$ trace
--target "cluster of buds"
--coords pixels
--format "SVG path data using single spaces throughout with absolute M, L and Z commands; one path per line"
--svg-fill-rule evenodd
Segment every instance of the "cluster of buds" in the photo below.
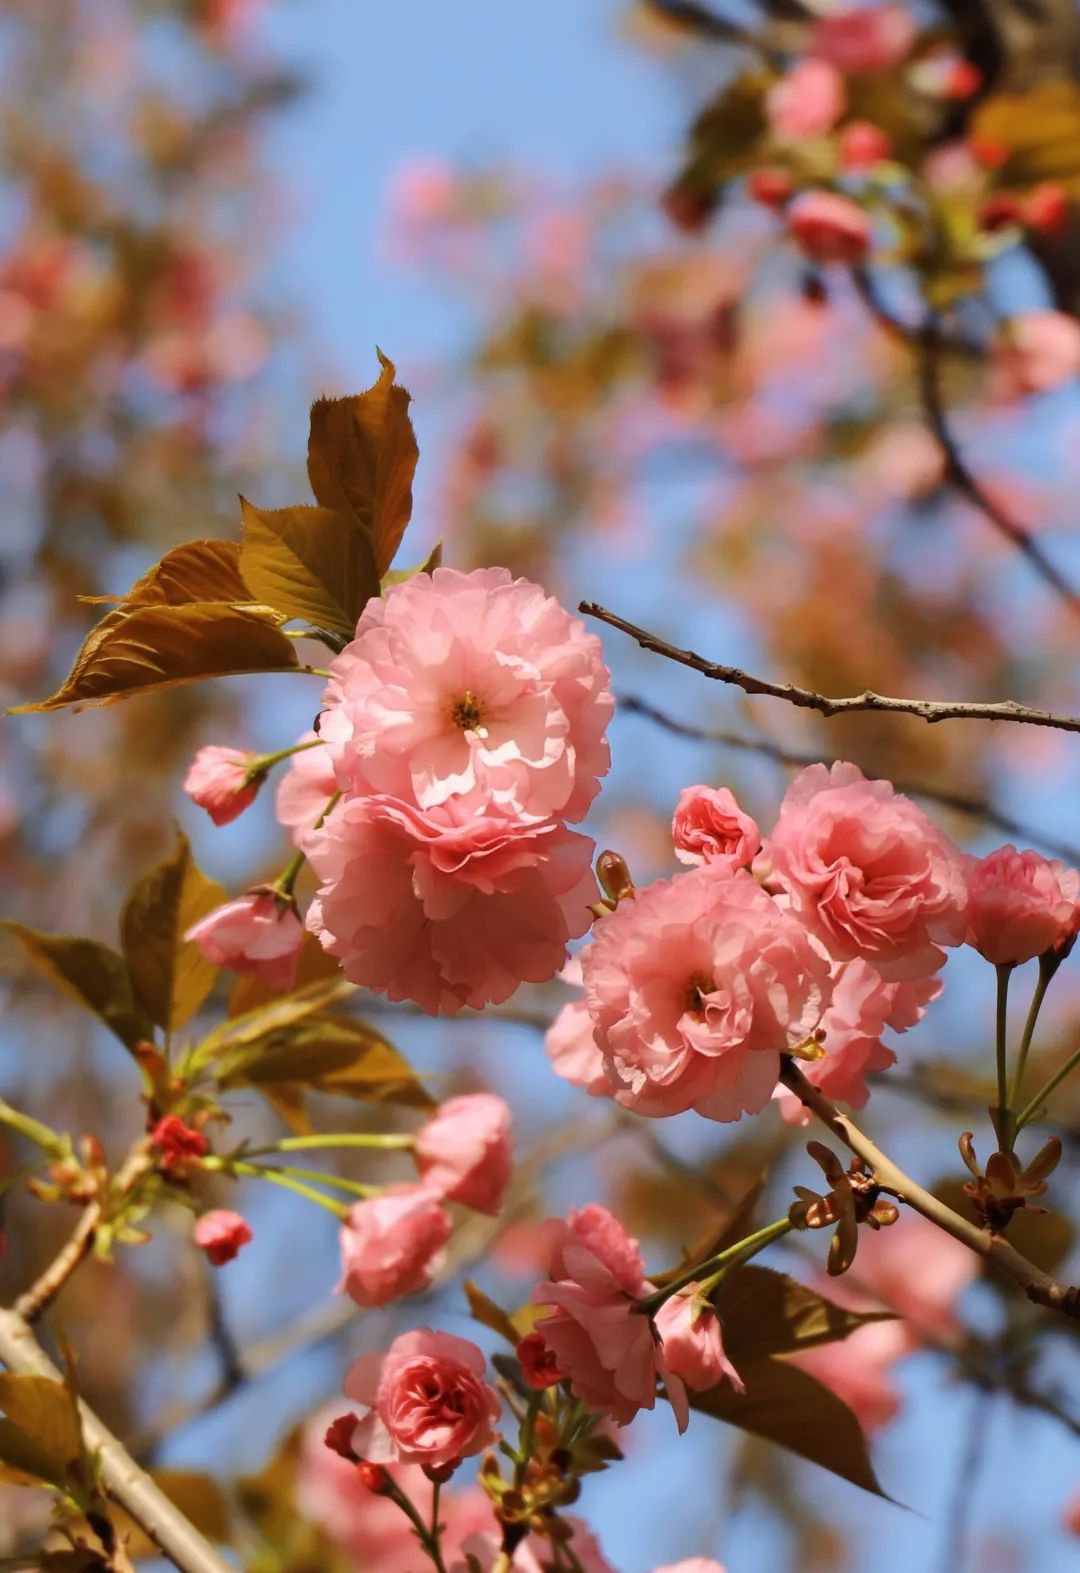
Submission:
M 104 1151 L 96 1136 L 88 1135 L 80 1140 L 81 1160 L 72 1153 L 53 1162 L 46 1171 L 45 1177 L 33 1176 L 26 1180 L 26 1189 L 37 1199 L 45 1203 L 67 1202 L 73 1205 L 86 1206 L 104 1194 L 108 1177 Z
M 796 1229 L 818 1229 L 831 1227 L 835 1229 L 828 1252 L 827 1269 L 830 1276 L 839 1276 L 848 1270 L 855 1259 L 860 1223 L 877 1230 L 895 1223 L 900 1215 L 895 1203 L 885 1196 L 862 1161 L 856 1158 L 846 1170 L 835 1154 L 820 1142 L 812 1141 L 807 1144 L 807 1151 L 823 1171 L 831 1189 L 823 1195 L 803 1186 L 794 1187 L 798 1199 L 789 1210 L 789 1220 Z
M 1058 1137 L 1051 1137 L 1024 1169 L 1013 1152 L 996 1151 L 987 1160 L 985 1172 L 980 1169 L 975 1152 L 972 1132 L 964 1132 L 959 1139 L 959 1149 L 964 1162 L 973 1177 L 963 1188 L 982 1224 L 992 1232 L 1004 1233 L 1015 1211 L 1026 1208 L 1034 1213 L 1044 1213 L 1046 1208 L 1032 1206 L 1029 1198 L 1043 1195 L 1047 1189 L 1047 1179 L 1057 1166 L 1062 1154 L 1062 1143 Z

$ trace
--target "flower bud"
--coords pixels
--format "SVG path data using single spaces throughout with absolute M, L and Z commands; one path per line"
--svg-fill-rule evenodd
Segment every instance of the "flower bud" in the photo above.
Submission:
M 599 854 L 596 865 L 597 878 L 605 894 L 611 902 L 616 903 L 634 895 L 635 889 L 626 861 L 620 854 L 610 850 L 605 850 Z

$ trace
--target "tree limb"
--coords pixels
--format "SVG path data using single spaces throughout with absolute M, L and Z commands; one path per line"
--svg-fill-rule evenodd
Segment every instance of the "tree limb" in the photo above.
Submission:
M 799 708 L 813 710 L 827 717 L 851 712 L 878 712 L 912 715 L 932 724 L 948 720 L 1008 721 L 1080 733 L 1080 718 L 1026 707 L 1013 700 L 993 702 L 948 701 L 885 696 L 869 690 L 854 696 L 830 697 L 790 683 L 779 683 L 755 676 L 735 667 L 713 662 L 689 650 L 679 648 L 594 602 L 582 601 L 577 609 L 585 616 L 593 616 L 633 638 L 640 647 L 688 667 L 709 678 L 741 688 L 747 694 L 780 698 Z
M 151 1477 L 139 1468 L 119 1440 L 113 1436 L 85 1403 L 80 1400 L 82 1427 L 87 1446 L 98 1454 L 102 1481 L 109 1496 L 119 1504 L 181 1573 L 234 1573 L 229 1564 L 173 1504 Z M 10 1372 L 62 1380 L 58 1370 L 40 1347 L 28 1323 L 13 1310 L 0 1310 L 0 1358 Z
M 1080 1318 L 1080 1289 L 1060 1284 L 1024 1257 L 1005 1237 L 975 1225 L 927 1191 L 890 1160 L 855 1124 L 814 1087 L 790 1059 L 782 1059 L 781 1082 L 853 1153 L 865 1163 L 881 1189 L 913 1209 L 1020 1284 L 1031 1301 L 1072 1318 Z

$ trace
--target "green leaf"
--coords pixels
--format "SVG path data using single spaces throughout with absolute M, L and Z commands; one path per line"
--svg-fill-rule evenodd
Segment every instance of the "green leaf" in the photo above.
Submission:
M 510 1315 L 501 1308 L 473 1283 L 466 1279 L 463 1285 L 471 1315 L 477 1322 L 500 1335 L 515 1349 L 522 1336 Z
M 212 988 L 219 969 L 204 958 L 197 945 L 184 941 L 186 930 L 227 899 L 225 889 L 202 874 L 193 861 L 187 837 L 178 832 L 177 850 L 171 859 L 153 869 L 136 884 L 128 897 L 121 919 L 122 942 L 136 998 L 153 1020 L 167 1031 L 182 1027 L 202 1004 Z
M 764 1357 L 745 1362 L 739 1369 L 747 1391 L 741 1396 L 727 1381 L 704 1393 L 688 1393 L 690 1408 L 781 1446 L 875 1495 L 885 1496 L 873 1468 L 866 1437 L 853 1411 L 817 1379 L 786 1360 Z
M 335 967 L 333 976 L 315 980 L 284 995 L 278 994 L 230 1017 L 209 1033 L 197 1050 L 199 1060 L 206 1060 L 222 1054 L 229 1049 L 253 1043 L 344 1001 L 355 992 L 355 986 L 345 979 Z
M 255 594 L 289 619 L 297 619 L 351 638 L 358 618 L 367 601 L 380 592 L 370 536 L 347 513 L 327 507 L 299 506 L 263 511 L 241 497 L 244 523 L 240 560 L 243 576 Z
M 296 669 L 297 663 L 292 641 L 277 627 L 278 617 L 268 608 L 213 601 L 183 604 L 125 605 L 108 614 L 88 635 L 63 686 L 48 699 L 15 707 L 10 713 L 45 712 L 76 704 L 93 706 L 110 704 L 134 694 L 224 675 Z
M 82 1459 L 83 1447 L 80 1419 L 75 1395 L 65 1384 L 52 1378 L 33 1375 L 21 1375 L 0 1372 L 0 1410 L 33 1443 L 64 1467 L 78 1463 Z
M 215 539 L 202 539 L 186 543 L 170 551 L 121 597 L 101 596 L 81 596 L 81 600 L 93 604 L 164 604 L 177 605 L 196 602 L 250 603 L 254 599 L 239 570 L 239 546 L 234 542 Z
M 327 1015 L 302 1020 L 271 1032 L 234 1050 L 222 1060 L 217 1074 L 222 1087 L 251 1086 L 256 1088 L 293 1085 L 362 1101 L 390 1103 L 420 1109 L 432 1108 L 433 1102 L 402 1055 L 377 1030 L 364 1023 L 346 1017 Z
M 865 1323 L 896 1319 L 889 1311 L 857 1312 L 842 1308 L 805 1285 L 781 1273 L 762 1266 L 746 1265 L 727 1274 L 712 1301 L 722 1321 L 725 1350 L 740 1372 L 744 1362 L 764 1356 L 789 1353 L 844 1339 Z
M 7 920 L 1 925 L 17 937 L 34 968 L 78 1003 L 99 1017 L 129 1049 L 155 1036 L 153 1022 L 138 1003 L 124 958 L 109 947 L 94 940 L 80 937 L 46 934 Z
M 379 351 L 381 371 L 377 382 L 365 392 L 346 398 L 317 400 L 312 408 L 308 453 L 308 474 L 316 501 L 324 507 L 347 515 L 364 531 L 373 546 L 376 576 L 381 578 L 389 568 L 411 516 L 413 478 L 418 457 L 418 447 L 408 411 L 410 395 L 394 382 L 395 365 Z

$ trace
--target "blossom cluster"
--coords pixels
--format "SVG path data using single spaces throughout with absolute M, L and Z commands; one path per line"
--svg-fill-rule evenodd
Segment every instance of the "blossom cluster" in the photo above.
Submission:
M 646 1116 L 666 1116 L 692 1109 L 713 1120 L 734 1121 L 780 1095 L 790 1116 L 802 1118 L 801 1105 L 777 1087 L 782 1053 L 806 1059 L 805 1074 L 828 1095 L 861 1107 L 868 1095 L 867 1074 L 891 1066 L 896 1054 L 881 1041 L 886 1028 L 902 1033 L 917 1023 L 940 990 L 945 948 L 968 942 L 995 964 L 1016 964 L 1070 947 L 1080 924 L 1080 875 L 1034 852 L 1006 846 L 980 860 L 964 856 L 915 804 L 884 781 L 868 781 L 853 764 L 811 765 L 790 786 L 767 838 L 726 789 L 691 786 L 681 796 L 673 821 L 675 856 L 690 868 L 625 898 L 597 922 L 579 963 L 584 995 L 564 1007 L 547 1036 L 547 1050 L 556 1070 L 568 1080 Z

